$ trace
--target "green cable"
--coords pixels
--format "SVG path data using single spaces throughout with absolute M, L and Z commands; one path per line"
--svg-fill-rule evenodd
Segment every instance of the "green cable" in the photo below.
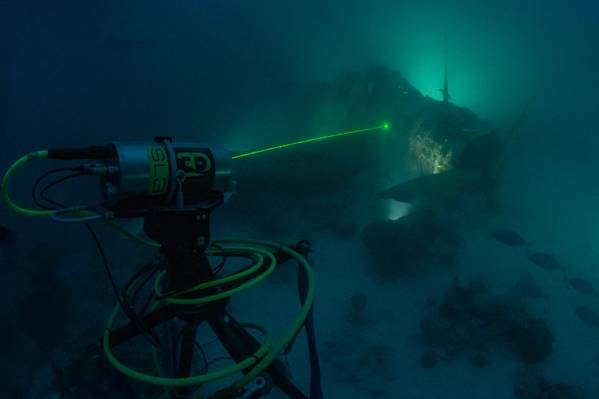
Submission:
M 251 267 L 241 272 L 230 275 L 217 279 L 206 282 L 182 291 L 178 291 L 172 294 L 171 298 L 172 300 L 172 296 L 180 296 L 192 292 L 235 281 L 253 273 L 261 268 L 264 262 L 264 257 L 259 254 L 242 256 L 239 251 L 235 253 L 227 253 L 226 256 L 230 256 L 245 257 L 254 260 L 255 264 Z M 154 291 L 157 297 L 164 297 L 169 295 L 160 292 L 160 287 L 162 280 L 166 274 L 165 270 L 158 273 L 157 277 L 154 281 Z M 224 253 L 218 250 L 213 251 L 207 250 L 206 253 L 210 256 L 222 256 Z
M 219 279 L 206 282 L 198 285 L 182 292 L 176 293 L 174 297 L 167 297 L 166 302 L 177 305 L 200 305 L 221 300 L 232 296 L 248 289 L 261 282 L 273 272 L 276 266 L 276 260 L 273 254 L 264 250 L 257 248 L 252 248 L 248 247 L 245 249 L 259 252 L 258 253 L 256 265 L 241 272 Z M 260 269 L 264 263 L 262 255 L 268 257 L 270 262 L 267 270 L 262 273 L 258 276 L 239 286 L 229 290 L 221 292 L 217 294 L 198 298 L 178 298 L 177 296 L 205 289 L 226 283 L 236 281 L 254 273 Z M 159 275 L 155 281 L 155 289 L 160 286 L 159 281 L 165 274 L 165 271 Z M 161 294 L 157 291 L 157 295 Z
M 8 168 L 3 177 L 0 194 L 9 209 L 18 214 L 30 217 L 51 217 L 65 211 L 64 209 L 54 210 L 31 209 L 22 207 L 16 204 L 10 197 L 8 188 L 10 182 L 17 170 L 33 160 L 42 159 L 46 159 L 48 156 L 48 150 L 42 150 L 30 153 L 23 156 L 16 161 Z M 84 217 L 96 215 L 96 213 L 88 210 L 71 210 L 69 213 L 76 217 Z
M 8 190 L 9 182 L 17 170 L 29 162 L 34 160 L 46 158 L 48 157 L 48 151 L 46 150 L 33 152 L 23 156 L 13 163 L 6 172 L 3 177 L 1 191 L 1 196 L 9 208 L 13 211 L 19 214 L 30 217 L 50 217 L 56 214 L 57 210 L 40 210 L 24 208 L 13 202 L 9 195 Z
M 42 210 L 25 208 L 18 205 L 10 198 L 8 187 L 10 182 L 17 170 L 33 160 L 48 158 L 48 150 L 42 150 L 30 153 L 23 156 L 16 161 L 8 168 L 3 177 L 0 193 L 4 201 L 11 210 L 19 214 L 30 217 L 51 217 L 56 215 L 62 210 Z M 104 219 L 104 223 L 120 232 L 131 239 L 148 246 L 159 248 L 160 244 L 148 239 L 134 235 L 114 221 Z M 83 217 L 93 215 L 95 212 L 85 211 L 70 212 L 75 216 Z
M 254 354 L 233 366 L 211 373 L 191 377 L 171 378 L 156 376 L 144 373 L 133 369 L 125 365 L 118 360 L 112 352 L 110 345 L 110 330 L 115 321 L 117 316 L 120 311 L 120 307 L 116 306 L 111 314 L 102 340 L 104 355 L 112 366 L 127 377 L 143 383 L 167 387 L 172 387 L 177 388 L 204 384 L 210 382 L 222 379 L 239 372 L 251 366 L 268 353 L 268 350 L 271 345 L 271 338 L 265 329 L 259 326 L 259 330 L 265 337 L 264 343 Z
M 255 263 L 253 266 L 241 272 L 230 275 L 203 283 L 197 285 L 188 289 L 174 293 L 173 296 L 180 296 L 192 292 L 235 281 L 252 274 L 260 269 L 264 263 L 264 256 L 257 254 L 253 256 L 251 255 L 241 256 L 248 258 L 253 259 Z M 157 297 L 162 297 L 166 295 L 160 291 L 161 282 L 167 271 L 161 271 L 154 282 L 154 290 Z M 239 250 L 238 252 L 227 253 L 227 256 L 240 256 Z M 222 255 L 222 252 L 215 252 L 213 253 L 209 253 L 209 255 Z
M 305 270 L 308 278 L 308 289 L 306 299 L 298 315 L 282 340 L 277 343 L 271 351 L 252 368 L 250 372 L 237 382 L 233 384 L 234 388 L 241 390 L 254 379 L 276 359 L 288 346 L 297 335 L 303 326 L 306 319 L 313 304 L 315 295 L 315 282 L 313 270 L 310 265 L 304 257 L 290 248 L 282 246 L 281 250 L 297 260 Z M 258 244 L 274 246 L 278 248 L 278 244 L 262 241 L 253 241 L 253 243 Z
M 267 270 L 251 280 L 233 289 L 215 295 L 198 298 L 183 298 L 171 297 L 166 300 L 175 305 L 198 305 L 223 299 L 257 285 L 272 273 L 276 266 L 276 259 L 271 249 L 281 250 L 297 260 L 306 271 L 308 279 L 308 292 L 299 314 L 282 340 L 270 351 L 271 339 L 264 328 L 255 327 L 266 336 L 264 344 L 251 356 L 231 367 L 207 374 L 183 378 L 168 378 L 146 374 L 127 367 L 116 358 L 110 349 L 110 330 L 120 310 L 120 306 L 116 306 L 110 316 L 102 341 L 104 353 L 110 364 L 127 377 L 141 382 L 168 387 L 180 387 L 198 385 L 224 378 L 255 365 L 248 374 L 229 388 L 240 391 L 274 361 L 297 335 L 302 327 L 314 301 L 314 275 L 310 265 L 304 257 L 290 248 L 272 242 L 255 240 L 221 240 L 214 243 L 220 245 L 227 243 L 240 244 L 243 246 L 229 248 L 234 256 L 248 252 L 247 257 L 254 258 L 256 265 L 241 272 L 219 279 L 200 284 L 184 293 L 193 292 L 240 279 L 260 269 L 264 262 L 264 255 L 270 261 Z M 30 161 L 48 157 L 48 150 L 44 150 L 30 153 L 20 158 L 11 165 L 3 176 L 0 194 L 10 209 L 19 214 L 31 217 L 50 217 L 56 215 L 61 210 L 40 210 L 24 208 L 13 202 L 8 193 L 9 182 L 17 170 Z M 158 243 L 134 235 L 114 221 L 104 220 L 108 225 L 116 229 L 129 238 L 147 246 L 160 247 Z M 349 132 L 293 143 L 294 145 L 377 129 L 388 129 L 388 124 L 381 127 Z M 92 212 L 83 210 L 72 212 L 76 215 L 88 215 Z M 261 150 L 239 156 L 240 157 L 249 156 L 266 151 Z M 164 277 L 162 272 L 156 280 Z M 266 247 L 269 251 L 258 247 Z M 275 148 L 264 149 L 273 151 Z M 160 285 L 155 282 L 155 288 Z
M 168 378 L 155 376 L 139 372 L 126 366 L 116 359 L 110 348 L 110 330 L 120 309 L 117 305 L 113 311 L 109 319 L 108 325 L 103 337 L 103 347 L 105 355 L 111 365 L 126 376 L 130 378 L 141 382 L 168 387 L 178 387 L 198 385 L 222 379 L 243 370 L 251 368 L 247 375 L 231 385 L 228 389 L 238 392 L 254 379 L 276 359 L 292 341 L 296 337 L 303 325 L 313 303 L 315 294 L 314 281 L 314 275 L 310 265 L 304 257 L 290 248 L 266 241 L 250 240 L 220 240 L 213 242 L 220 246 L 228 244 L 236 244 L 224 250 L 232 250 L 233 255 L 239 255 L 245 251 L 250 258 L 252 253 L 255 259 L 264 254 L 269 258 L 270 264 L 268 270 L 250 281 L 251 285 L 247 286 L 242 285 L 236 289 L 223 293 L 226 297 L 257 284 L 265 279 L 272 271 L 277 263 L 272 252 L 274 250 L 281 250 L 299 262 L 306 271 L 308 279 L 308 292 L 299 314 L 283 338 L 271 350 L 271 338 L 262 327 L 258 328 L 267 338 L 262 346 L 251 356 L 231 367 L 211 373 L 197 376 L 182 378 Z M 194 287 L 190 290 L 193 291 L 228 282 L 241 278 L 238 274 L 223 278 L 216 284 L 212 281 Z M 189 299 L 192 305 L 214 301 L 222 299 L 218 294 L 213 296 Z M 188 299 L 176 298 L 167 298 L 183 302 L 187 305 Z M 155 290 L 157 285 L 155 280 Z

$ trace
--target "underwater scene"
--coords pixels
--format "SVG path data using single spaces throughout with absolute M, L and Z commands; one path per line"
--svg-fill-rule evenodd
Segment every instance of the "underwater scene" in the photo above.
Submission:
M 599 398 L 599 5 L 596 1 L 334 0 L 190 0 L 174 1 L 0 0 L 0 236 L 1 314 L 0 398 L 23 399 L 594 399 Z

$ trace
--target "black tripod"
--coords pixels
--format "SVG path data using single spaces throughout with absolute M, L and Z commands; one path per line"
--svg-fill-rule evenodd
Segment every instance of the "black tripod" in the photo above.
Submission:
M 191 288 L 201 282 L 209 281 L 215 277 L 205 252 L 210 242 L 209 219 L 211 208 L 198 208 L 191 210 L 169 210 L 144 216 L 144 230 L 149 237 L 161 244 L 161 254 L 166 261 L 166 284 L 169 291 L 177 292 Z M 206 322 L 234 361 L 239 362 L 253 355 L 260 346 L 259 342 L 240 325 L 226 310 L 228 299 L 199 306 L 166 305 L 146 315 L 137 323 L 132 322 L 110 333 L 109 347 L 115 347 L 174 318 L 185 322 L 187 326 L 182 331 L 178 360 L 176 367 L 176 377 L 187 377 L 191 375 L 197 328 L 201 323 Z M 265 380 L 273 382 L 264 388 L 260 395 L 267 394 L 274 384 L 291 399 L 307 399 L 306 395 L 290 381 L 282 361 L 276 360 L 265 370 Z M 175 392 L 175 398 L 189 398 L 191 388 L 178 388 Z M 282 252 L 276 255 L 278 263 L 288 261 L 289 257 Z M 217 294 L 223 287 L 208 289 L 207 294 Z

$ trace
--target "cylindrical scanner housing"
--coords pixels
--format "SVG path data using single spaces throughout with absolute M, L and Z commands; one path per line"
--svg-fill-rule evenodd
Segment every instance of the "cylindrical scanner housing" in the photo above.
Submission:
M 189 142 L 175 142 L 166 139 L 156 142 L 112 142 L 115 154 L 115 162 L 118 172 L 105 178 L 103 183 L 104 193 L 108 204 L 127 208 L 140 207 L 178 206 L 189 207 L 220 194 L 227 196 L 233 188 L 231 173 L 231 154 L 227 150 Z

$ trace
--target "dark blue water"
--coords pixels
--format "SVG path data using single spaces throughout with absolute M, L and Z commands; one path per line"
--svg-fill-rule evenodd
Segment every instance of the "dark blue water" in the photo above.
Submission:
M 295 148 L 235 164 L 238 194 L 214 214 L 214 235 L 263 238 L 288 243 L 304 237 L 313 241 L 318 288 L 315 320 L 325 398 L 560 398 L 599 397 L 599 329 L 580 307 L 599 313 L 599 297 L 578 290 L 567 282 L 579 278 L 599 288 L 599 185 L 599 99 L 599 7 L 593 1 L 378 1 L 374 2 L 322 1 L 210 1 L 0 1 L 0 169 L 4 170 L 17 158 L 30 151 L 63 146 L 82 146 L 165 136 L 223 146 L 237 152 L 392 121 L 389 135 L 360 135 Z M 94 379 L 64 372 L 69 359 L 99 337 L 114 300 L 93 242 L 80 227 L 20 217 L 0 208 L 0 254 L 2 283 L 2 390 L 10 398 L 84 398 L 70 389 L 78 379 L 87 386 Z M 412 193 L 417 217 L 405 219 L 407 206 L 380 198 L 379 192 L 427 173 L 414 155 L 414 138 L 433 137 L 458 160 L 466 142 L 492 130 L 500 139 L 468 166 L 479 178 L 471 191 L 470 173 L 436 181 Z M 280 334 L 296 309 L 295 271 L 280 270 L 265 287 L 231 304 L 243 321 L 259 320 Z M 99 226 L 118 285 L 153 254 Z M 551 331 L 551 351 L 530 363 L 512 343 L 522 324 Z M 308 355 L 303 335 L 288 357 L 291 375 L 302 389 L 308 389 Z M 19 173 L 10 190 L 15 199 L 29 205 L 32 178 L 53 165 L 41 162 Z M 98 202 L 94 180 L 82 185 L 67 185 L 53 194 L 60 200 Z M 495 229 L 513 229 L 528 245 L 507 245 L 492 238 Z M 536 251 L 551 254 L 561 264 L 555 271 L 540 267 L 527 258 Z M 454 292 L 461 292 L 462 320 L 442 317 Z M 439 324 L 445 340 L 425 339 L 424 318 Z M 447 69 L 451 105 L 441 103 L 444 65 Z M 482 300 L 467 289 L 473 280 L 486 286 Z M 368 298 L 364 310 L 354 310 L 351 298 Z M 106 390 L 129 391 L 107 377 Z M 157 397 L 161 394 L 134 385 L 134 391 Z M 487 161 L 498 153 L 501 161 Z

